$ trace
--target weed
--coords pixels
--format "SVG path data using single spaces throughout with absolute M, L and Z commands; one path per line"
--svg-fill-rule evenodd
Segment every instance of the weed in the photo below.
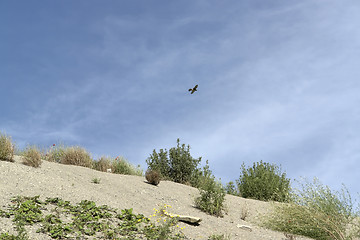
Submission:
M 66 164 L 80 166 L 91 168 L 92 168 L 92 160 L 89 153 L 83 148 L 76 146 L 74 147 L 69 147 L 65 149 L 60 158 L 61 162 L 59 163 Z
M 281 172 L 280 168 L 278 166 L 267 163 L 261 162 L 254 163 L 252 168 L 245 168 L 244 162 L 241 167 L 241 173 L 240 177 L 237 181 L 238 188 L 241 196 L 245 198 L 251 198 L 264 201 L 268 201 L 271 200 L 281 202 L 286 202 L 289 200 L 290 188 L 290 180 L 286 178 L 286 174 Z
M 148 239 L 155 240 L 180 239 L 184 239 L 186 238 L 182 232 L 181 232 L 185 227 L 180 228 L 177 224 L 178 222 L 177 218 L 173 217 L 169 217 L 168 218 L 169 214 L 166 209 L 172 207 L 166 204 L 159 209 L 154 208 L 155 213 L 148 218 L 150 219 L 156 217 L 156 222 L 145 227 L 144 229 L 144 233 L 147 238 Z M 177 228 L 179 230 L 178 232 L 174 234 L 172 233 L 175 229 L 173 228 Z
M 247 203 L 245 203 L 241 210 L 241 214 L 240 219 L 244 221 L 246 221 L 247 216 L 248 218 L 249 213 L 249 209 Z
M 230 236 L 229 235 L 221 234 L 217 235 L 219 234 L 214 234 L 210 236 L 209 235 L 208 240 L 230 240 Z
M 63 156 L 66 148 L 64 144 L 57 144 L 59 145 L 53 144 L 50 148 L 45 155 L 45 160 L 52 162 L 55 162 L 60 163 Z
M 183 239 L 187 238 L 181 232 L 182 228 L 178 227 L 176 218 L 170 218 L 165 216 L 167 205 L 159 211 L 155 209 L 155 213 L 153 217 L 157 216 L 157 219 L 150 220 L 141 214 L 134 214 L 132 209 L 124 209 L 119 212 L 115 209 L 110 208 L 106 205 L 98 206 L 92 201 L 84 200 L 73 206 L 69 201 L 65 201 L 59 198 L 48 198 L 44 201 L 39 201 L 39 196 L 31 197 L 25 197 L 19 196 L 12 199 L 13 203 L 9 211 L 1 210 L 0 217 L 13 217 L 13 221 L 16 226 L 17 235 L 9 235 L 9 233 L 1 233 L 0 239 L 13 240 L 28 240 L 25 225 L 32 225 L 39 222 L 37 231 L 48 235 L 54 239 L 87 239 L 87 236 L 110 239 L 144 239 L 144 238 L 153 240 L 158 239 Z M 48 204 L 53 206 L 50 214 L 44 216 L 42 210 L 47 210 Z M 176 233 L 172 233 L 176 228 L 180 228 Z
M 23 164 L 34 167 L 36 167 L 36 168 L 40 166 L 42 162 L 41 159 L 41 154 L 37 147 L 33 146 L 29 146 L 23 153 Z
M 211 215 L 214 215 L 219 217 L 223 217 L 223 210 L 225 210 L 224 204 L 226 192 L 222 185 L 218 180 L 217 182 L 209 169 L 208 162 L 204 169 L 201 176 L 199 185 L 198 189 L 200 193 L 199 197 L 195 198 L 195 206 L 201 210 Z
M 107 169 L 111 169 L 112 165 L 112 162 L 111 158 L 102 156 L 98 161 L 93 161 L 93 165 L 94 169 L 99 171 L 106 172 L 107 172 Z
M 92 183 L 99 184 L 100 184 L 100 180 L 102 179 L 98 178 L 93 178 L 92 181 Z
M 13 155 L 14 157 L 14 148 L 15 148 L 12 142 L 11 137 L 1 133 L 0 131 L 0 160 L 14 162 Z
M 350 195 L 344 187 L 341 192 L 333 192 L 327 186 L 323 186 L 316 178 L 312 183 L 301 184 L 302 189 L 296 191 L 292 194 L 293 202 L 275 206 L 273 214 L 264 219 L 264 226 L 268 227 L 274 230 L 286 232 L 305 236 L 317 239 L 330 239 L 341 240 L 349 239 L 360 236 L 360 226 L 354 224 L 354 220 L 359 214 L 353 212 L 353 204 Z M 352 231 L 347 231 L 350 225 Z
M 122 157 L 117 157 L 112 163 L 112 167 L 110 168 L 114 171 L 112 172 L 118 174 L 130 175 L 143 176 L 143 172 L 138 164 L 137 168 L 130 164 L 127 160 Z

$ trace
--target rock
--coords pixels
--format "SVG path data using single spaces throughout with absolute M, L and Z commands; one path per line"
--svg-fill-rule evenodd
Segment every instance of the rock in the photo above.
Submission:
M 251 232 L 252 230 L 253 229 L 249 226 L 238 224 L 237 227 Z
M 179 215 L 177 214 L 165 213 L 166 212 L 162 213 L 166 216 L 174 218 L 176 218 L 180 221 L 191 224 L 195 225 L 199 225 L 200 221 L 201 223 L 201 218 L 191 216 L 183 215 Z

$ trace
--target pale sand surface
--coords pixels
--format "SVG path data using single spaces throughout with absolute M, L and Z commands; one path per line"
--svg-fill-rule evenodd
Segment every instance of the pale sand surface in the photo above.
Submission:
M 157 186 L 147 184 L 144 177 L 113 174 L 101 172 L 78 166 L 66 165 L 44 161 L 38 169 L 21 164 L 20 156 L 15 156 L 15 163 L 0 161 L 0 208 L 4 209 L 10 202 L 12 196 L 33 196 L 40 195 L 40 199 L 44 200 L 48 197 L 59 197 L 74 204 L 84 200 L 94 201 L 98 205 L 106 205 L 118 209 L 133 208 L 134 213 L 149 216 L 154 213 L 154 208 L 159 209 L 159 205 L 166 204 L 172 206 L 170 213 L 200 217 L 202 220 L 199 226 L 194 226 L 179 222 L 180 227 L 186 227 L 183 231 L 190 239 L 205 239 L 212 234 L 230 234 L 231 239 L 258 240 L 277 240 L 286 239 L 283 233 L 262 228 L 256 225 L 256 221 L 271 208 L 270 203 L 227 195 L 225 203 L 229 213 L 222 218 L 211 216 L 195 208 L 193 203 L 194 197 L 198 196 L 199 192 L 196 188 L 168 181 L 163 181 Z M 10 219 L 0 218 L 0 232 L 13 232 L 13 226 Z M 48 236 L 35 232 L 35 228 L 27 227 L 30 239 L 50 239 Z M 249 208 L 249 215 L 245 222 L 240 219 L 242 209 L 245 205 Z M 237 227 L 238 224 L 246 225 L 252 228 L 251 232 Z M 93 178 L 101 178 L 100 184 L 91 183 Z M 295 239 L 310 239 L 298 237 Z

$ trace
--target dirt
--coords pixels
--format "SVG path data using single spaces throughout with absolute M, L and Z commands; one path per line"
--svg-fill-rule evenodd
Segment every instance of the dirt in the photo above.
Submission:
M 74 204 L 84 200 L 94 201 L 98 205 L 106 205 L 118 209 L 133 208 L 134 213 L 139 213 L 149 216 L 154 213 L 154 208 L 159 209 L 160 205 L 166 204 L 173 207 L 167 211 L 174 214 L 187 215 L 202 218 L 199 226 L 193 226 L 179 221 L 179 227 L 185 227 L 183 233 L 192 239 L 204 239 L 213 234 L 229 234 L 231 239 L 258 240 L 278 240 L 287 239 L 283 233 L 269 230 L 258 226 L 257 222 L 261 219 L 261 215 L 271 211 L 271 203 L 227 195 L 225 202 L 228 212 L 223 218 L 211 216 L 194 207 L 194 198 L 200 195 L 198 189 L 169 181 L 161 181 L 159 185 L 155 186 L 147 183 L 144 177 L 114 174 L 96 171 L 88 168 L 43 161 L 39 168 L 35 168 L 21 164 L 21 157 L 15 155 L 15 162 L 0 161 L 0 208 L 4 209 L 9 204 L 12 197 L 17 196 L 33 196 L 40 195 L 40 199 L 44 200 L 48 197 L 59 197 Z M 0 233 L 5 232 L 14 233 L 12 221 L 5 218 L 0 218 Z M 28 234 L 33 239 L 51 239 L 47 236 L 36 232 L 30 226 Z M 240 219 L 245 209 L 249 209 L 245 220 Z M 100 178 L 100 184 L 91 183 L 94 178 Z M 245 225 L 252 229 L 244 227 L 239 229 L 238 225 Z M 310 238 L 296 237 L 297 240 Z

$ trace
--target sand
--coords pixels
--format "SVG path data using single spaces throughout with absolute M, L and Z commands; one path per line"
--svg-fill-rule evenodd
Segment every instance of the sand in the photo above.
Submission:
M 35 168 L 21 164 L 21 157 L 15 155 L 15 162 L 0 161 L 0 208 L 4 209 L 9 204 L 12 197 L 17 196 L 33 196 L 40 195 L 40 199 L 44 200 L 48 197 L 59 197 L 74 204 L 84 200 L 94 201 L 98 205 L 106 205 L 118 209 L 133 208 L 134 213 L 149 216 L 154 213 L 154 208 L 159 209 L 159 205 L 167 204 L 173 207 L 169 211 L 174 214 L 189 215 L 202 218 L 199 227 L 180 222 L 179 227 L 186 227 L 183 231 L 186 236 L 192 239 L 205 239 L 212 234 L 230 234 L 231 239 L 258 240 L 277 240 L 286 239 L 283 233 L 269 230 L 258 226 L 257 222 L 261 219 L 261 214 L 265 214 L 272 209 L 270 203 L 238 197 L 226 194 L 225 204 L 229 212 L 222 218 L 211 216 L 194 207 L 194 198 L 200 195 L 198 189 L 169 181 L 161 181 L 157 187 L 147 183 L 144 177 L 123 175 L 101 172 L 78 166 L 66 165 L 44 161 L 39 168 Z M 13 225 L 10 219 L 0 218 L 0 232 L 13 232 Z M 32 239 L 52 239 L 42 233 L 35 233 L 36 229 L 29 227 L 27 232 Z M 246 207 L 249 211 L 248 216 L 245 220 L 241 220 L 242 210 Z M 252 231 L 237 227 L 238 224 L 251 227 Z M 91 183 L 93 178 L 100 178 L 100 184 Z M 298 240 L 310 238 L 297 237 Z

